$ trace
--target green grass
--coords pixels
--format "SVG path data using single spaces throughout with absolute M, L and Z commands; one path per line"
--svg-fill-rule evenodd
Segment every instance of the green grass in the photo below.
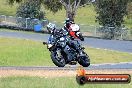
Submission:
M 0 37 L 0 66 L 49 66 L 54 65 L 51 60 L 50 57 L 50 53 L 46 47 L 46 46 L 43 45 L 42 42 L 31 41 L 31 40 L 20 39 L 4 38 Z M 132 54 L 121 52 L 112 51 L 108 51 L 100 49 L 97 49 L 86 47 L 86 49 L 85 51 L 87 52 L 91 59 L 91 64 L 105 63 L 109 63 L 124 62 L 131 62 L 132 60 Z
M 34 66 L 38 65 L 36 66 L 43 65 L 41 66 L 46 65 L 53 65 L 51 60 L 50 57 L 48 50 L 47 51 L 46 46 L 43 45 L 42 42 L 36 42 L 28 40 L 20 39 L 12 39 L 4 38 L 0 38 L 0 65 L 5 65 L 9 66 L 11 65 L 20 66 L 24 65 L 25 66 L 29 66 L 34 65 Z
M 90 5 L 91 6 L 87 6 L 84 8 L 80 8 L 78 9 L 77 14 L 75 20 L 78 24 L 92 25 L 94 25 L 92 24 L 97 25 L 97 23 L 95 23 L 95 19 L 96 13 L 94 10 L 94 7 Z M 46 16 L 49 20 L 54 21 L 56 21 L 62 24 L 62 21 L 63 23 L 66 18 L 65 17 L 66 14 L 64 9 L 60 11 L 55 14 L 54 14 L 51 12 L 46 10 L 45 13 L 46 11 Z
M 95 22 L 96 11 L 95 13 L 94 8 L 92 5 L 89 5 L 87 6 L 83 8 L 83 7 L 78 9 L 76 18 L 75 19 L 76 23 L 80 24 L 91 25 L 97 25 L 99 24 Z M 55 14 L 54 14 L 51 12 L 47 10 L 46 11 L 44 7 L 42 7 L 42 11 L 45 11 L 46 15 L 47 18 L 51 21 L 57 21 L 56 25 L 57 24 L 59 25 L 63 23 L 66 18 L 65 19 L 65 14 L 66 14 L 64 9 L 62 10 L 61 10 Z M 15 3 L 13 6 L 9 6 L 7 2 L 5 1 L 7 0 L 2 1 L 4 0 L 0 0 L 0 9 L 1 7 L 0 11 L 0 15 L 11 15 L 15 16 L 16 10 L 18 6 L 19 5 Z M 125 18 L 125 23 L 124 23 L 128 28 L 132 28 L 132 20 L 130 19 Z
M 86 84 L 82 86 L 78 85 L 76 81 L 75 77 L 68 77 L 70 78 L 63 77 L 59 78 L 61 77 L 55 78 L 48 78 L 32 77 L 7 77 L 5 78 L 0 78 L 0 88 L 132 88 L 132 83 L 128 84 Z
M 18 5 L 19 4 L 15 4 L 12 6 L 7 3 L 6 0 L 0 0 L 0 15 L 7 15 L 8 16 L 13 15 L 13 17 L 16 13 L 16 9 Z
M 88 48 L 86 48 L 86 51 L 89 55 L 91 59 L 91 63 L 97 63 L 95 64 L 100 63 L 112 63 L 127 62 L 132 62 L 132 61 L 131 57 L 132 59 L 132 54 L 130 54 L 123 52 L 113 51 L 100 49 Z
M 89 5 L 78 9 L 77 12 L 76 19 L 75 17 L 75 22 L 78 24 L 84 24 L 81 26 L 80 27 L 82 31 L 94 32 L 94 30 L 95 28 L 88 25 L 95 25 L 99 26 L 98 22 L 95 22 L 96 18 L 96 13 L 94 7 L 91 5 Z M 48 10 L 46 10 L 42 5 L 42 12 L 43 10 L 46 14 L 47 19 L 51 21 L 52 22 L 56 21 L 55 24 L 60 27 L 63 27 L 63 23 L 66 18 L 66 11 L 64 9 L 59 11 L 56 13 L 55 14 Z M 0 11 L 0 15 L 11 15 L 15 16 L 17 7 L 20 5 L 18 4 L 13 4 L 13 6 L 9 5 L 8 4 L 6 1 L 7 0 L 0 0 L 0 9 L 1 7 Z M 132 24 L 132 20 L 127 18 L 127 17 L 123 18 L 125 19 L 124 25 L 125 23 L 126 26 L 127 27 L 131 29 L 132 29 L 132 25 L 130 24 Z
M 76 13 L 80 15 L 77 15 L 75 20 L 76 20 L 77 23 L 82 24 L 89 24 L 87 25 L 93 24 L 97 24 L 95 22 L 95 18 L 96 12 L 95 14 L 94 7 L 92 6 L 86 6 L 85 10 L 84 8 L 79 8 L 78 12 Z M 1 7 L 0 11 L 0 15 L 8 15 L 6 16 L 11 15 L 15 16 L 17 7 L 18 7 L 18 4 L 14 4 L 13 6 L 7 4 L 9 3 L 5 2 L 7 1 L 5 0 L 6 1 L 0 0 L 0 9 Z M 42 7 L 42 10 L 45 11 L 46 15 L 47 18 L 51 21 L 56 21 L 61 24 L 63 23 L 66 18 L 65 17 L 66 14 L 64 9 L 60 11 L 55 14 L 54 14 L 51 12 L 47 10 L 46 11 L 44 7 Z

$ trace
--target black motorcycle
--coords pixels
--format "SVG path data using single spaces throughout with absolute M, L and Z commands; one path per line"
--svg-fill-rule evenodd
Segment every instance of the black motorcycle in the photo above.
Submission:
M 82 47 L 81 47 L 80 43 L 76 40 L 72 40 L 72 42 L 74 42 L 79 47 L 79 51 L 81 52 L 79 52 L 70 46 L 67 42 L 69 42 L 70 38 L 69 38 L 66 36 L 65 36 L 61 35 L 63 36 L 58 36 L 55 38 L 55 42 L 51 45 L 53 46 L 48 47 L 49 51 L 51 52 L 51 58 L 54 64 L 59 67 L 63 67 L 67 64 L 73 65 L 71 64 L 76 64 L 77 62 L 84 67 L 88 67 L 90 64 L 90 59 L 88 55 L 84 52 L 84 48 Z M 47 46 L 49 45 L 46 43 L 43 44 L 47 44 Z

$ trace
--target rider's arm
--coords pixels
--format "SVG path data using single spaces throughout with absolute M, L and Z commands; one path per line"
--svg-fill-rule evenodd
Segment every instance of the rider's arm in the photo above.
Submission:
M 77 31 L 79 32 L 76 32 L 76 36 L 78 36 L 78 38 L 82 41 L 84 41 L 84 38 L 81 32 Z
M 51 36 L 48 38 L 48 44 L 52 44 L 54 39 L 53 40 L 53 35 L 49 35 Z

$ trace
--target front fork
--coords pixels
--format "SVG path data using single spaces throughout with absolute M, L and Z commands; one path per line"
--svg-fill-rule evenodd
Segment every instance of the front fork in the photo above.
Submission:
M 57 48 L 56 52 L 57 52 L 58 57 L 61 58 L 62 54 L 61 56 L 61 50 Z

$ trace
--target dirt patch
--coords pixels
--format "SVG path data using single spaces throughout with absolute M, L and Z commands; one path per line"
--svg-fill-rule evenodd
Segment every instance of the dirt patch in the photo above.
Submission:
M 23 70 L 0 70 L 0 77 L 4 77 L 15 76 L 31 76 L 46 77 L 64 77 L 71 76 L 75 76 L 76 72 L 72 71 L 68 71 L 58 70 L 25 70 L 27 71 Z
M 4 77 L 15 76 L 31 76 L 36 77 L 34 76 L 41 77 L 46 77 L 44 78 L 51 77 L 72 77 L 76 76 L 77 72 L 78 71 L 73 71 L 59 70 L 0 70 L 0 77 Z M 87 70 L 86 73 L 89 74 L 132 74 L 132 70 L 119 70 L 115 69 L 117 70 Z
M 88 74 L 132 74 L 132 68 L 131 70 L 125 69 L 114 69 L 110 70 L 89 70 L 85 72 Z
M 93 36 L 93 34 L 89 32 L 83 32 L 83 36 Z

